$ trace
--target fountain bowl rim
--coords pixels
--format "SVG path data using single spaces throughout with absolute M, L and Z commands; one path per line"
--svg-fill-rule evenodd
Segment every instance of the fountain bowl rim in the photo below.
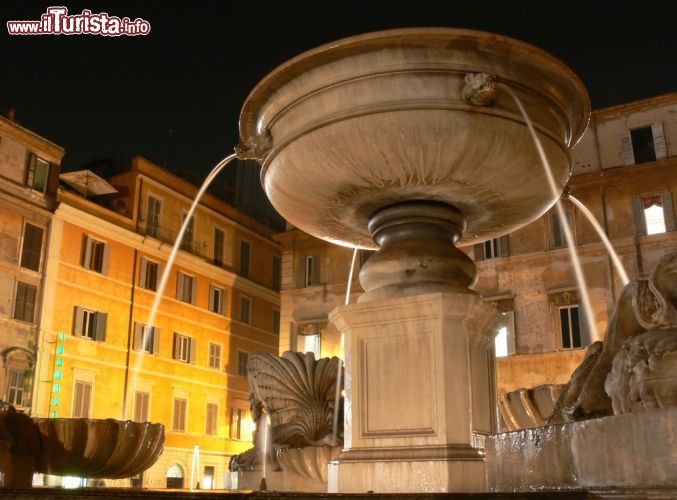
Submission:
M 261 110 L 275 92 L 307 71 L 320 65 L 330 63 L 349 56 L 371 52 L 393 46 L 395 40 L 400 45 L 407 45 L 424 48 L 443 48 L 448 45 L 451 38 L 463 38 L 492 43 L 504 43 L 519 49 L 533 61 L 534 66 L 546 65 L 561 73 L 564 78 L 570 82 L 579 96 L 583 120 L 579 121 L 576 130 L 572 131 L 570 147 L 574 146 L 582 137 L 587 127 L 591 109 L 591 104 L 589 94 L 585 86 L 576 73 L 560 59 L 541 48 L 514 38 L 490 32 L 461 28 L 435 27 L 411 27 L 376 31 L 343 38 L 321 45 L 297 55 L 278 66 L 270 72 L 254 87 L 245 100 L 239 116 L 239 131 L 242 144 L 251 144 L 259 134 L 257 126 L 258 117 Z

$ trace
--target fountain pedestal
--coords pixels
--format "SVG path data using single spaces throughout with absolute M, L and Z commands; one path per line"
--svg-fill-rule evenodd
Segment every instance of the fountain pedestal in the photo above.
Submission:
M 495 431 L 493 336 L 498 318 L 494 310 L 473 293 L 433 293 L 378 300 L 339 307 L 331 313 L 330 319 L 346 336 L 344 451 L 330 466 L 329 492 L 446 492 L 451 491 L 476 492 L 485 490 L 484 436 Z

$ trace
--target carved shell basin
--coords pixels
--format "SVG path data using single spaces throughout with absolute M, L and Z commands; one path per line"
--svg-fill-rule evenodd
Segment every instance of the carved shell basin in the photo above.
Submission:
M 467 244 L 506 233 L 541 216 L 556 200 L 547 188 L 544 171 L 524 121 L 506 86 L 522 100 L 551 162 L 557 187 L 562 190 L 570 175 L 570 150 L 587 127 L 590 107 L 587 92 L 577 76 L 559 60 L 535 47 L 500 35 L 459 29 L 421 28 L 377 32 L 341 40 L 304 53 L 274 70 L 255 87 L 244 104 L 240 118 L 241 146 L 262 163 L 262 184 L 274 207 L 291 223 L 316 237 L 342 244 L 375 248 L 366 226 L 370 217 L 381 208 L 407 200 L 434 200 L 450 204 L 462 211 L 468 225 L 460 244 Z M 479 106 L 466 100 L 469 72 L 495 75 L 496 89 L 494 101 Z
M 328 479 L 327 464 L 332 460 L 338 457 L 343 446 L 310 446 L 301 448 L 282 448 L 277 451 L 277 458 L 283 470 L 288 473 L 294 473 L 306 479 L 326 483 Z
M 36 465 L 36 471 L 56 475 L 95 478 L 124 478 L 133 476 L 151 467 L 163 451 L 165 432 L 163 424 L 142 423 L 109 419 L 34 419 L 42 436 L 45 452 Z

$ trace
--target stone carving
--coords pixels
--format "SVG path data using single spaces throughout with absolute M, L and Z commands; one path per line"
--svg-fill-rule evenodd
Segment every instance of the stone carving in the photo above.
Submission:
M 508 393 L 501 397 L 499 403 L 500 412 L 507 429 L 511 431 L 527 428 L 538 427 L 544 425 L 545 420 L 552 412 L 555 404 L 564 386 L 557 384 L 548 384 L 529 389 L 522 388 Z
M 18 412 L 9 404 L 3 404 L 0 408 L 0 469 L 5 473 L 5 486 L 31 486 L 33 471 L 56 475 L 95 478 L 126 478 L 142 472 L 154 464 L 162 452 L 165 432 L 162 424 L 141 423 L 128 421 L 84 419 L 32 419 Z
M 677 405 L 677 253 L 662 259 L 652 273 L 648 281 L 640 281 L 633 299 L 633 306 L 638 321 L 647 332 L 633 337 L 625 342 L 614 359 L 611 371 L 605 382 L 605 389 L 611 398 L 614 414 L 640 411 L 648 408 L 665 407 Z
M 494 75 L 483 73 L 467 73 L 464 78 L 465 85 L 462 90 L 462 96 L 464 100 L 470 104 L 477 106 L 487 106 L 493 103 L 496 97 L 496 83 Z
M 250 355 L 247 367 L 250 390 L 249 399 L 252 418 L 255 422 L 259 422 L 264 412 L 270 416 L 270 452 L 268 460 L 275 468 L 280 466 L 273 457 L 273 451 L 282 448 L 298 448 L 334 445 L 333 426 L 337 377 L 340 361 L 337 357 L 316 359 L 312 353 L 285 352 L 281 357 L 267 352 Z M 258 437 L 254 436 L 254 447 L 246 452 L 231 459 L 230 470 L 252 470 L 257 468 L 261 459 L 261 452 Z M 343 438 L 342 398 L 340 396 L 337 441 Z
M 677 253 L 663 257 L 648 279 L 638 279 L 628 284 L 623 290 L 607 327 L 604 344 L 596 343 L 590 346 L 582 363 L 573 373 L 570 381 L 560 395 L 553 414 L 547 420 L 547 424 L 553 424 L 634 411 L 655 407 L 663 407 L 677 404 Z

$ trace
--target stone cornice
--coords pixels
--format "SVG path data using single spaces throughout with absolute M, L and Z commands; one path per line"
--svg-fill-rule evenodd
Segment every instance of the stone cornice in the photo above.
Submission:
M 0 135 L 5 135 L 23 144 L 40 155 L 41 157 L 53 163 L 60 164 L 61 160 L 65 153 L 65 149 L 59 146 L 5 117 L 0 115 Z
M 643 111 L 672 104 L 677 104 L 677 92 L 673 92 L 649 98 L 600 109 L 592 111 L 592 120 L 606 119 L 618 115 L 623 115 L 635 112 Z

